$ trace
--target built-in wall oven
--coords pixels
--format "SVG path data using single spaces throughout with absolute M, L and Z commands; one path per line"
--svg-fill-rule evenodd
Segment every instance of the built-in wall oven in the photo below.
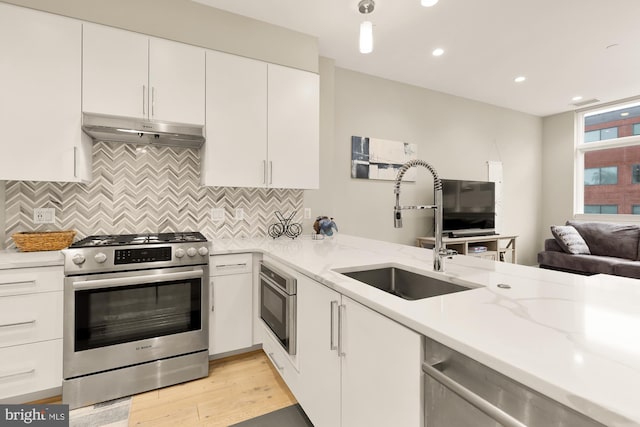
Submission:
M 74 408 L 198 378 L 208 376 L 208 264 L 209 258 L 208 241 L 199 233 L 164 233 L 155 235 L 92 236 L 77 243 L 65 251 L 65 264 L 63 358 L 63 402 Z
M 279 270 L 270 264 L 263 262 L 260 265 L 260 272 L 259 276 L 260 284 L 260 312 L 262 320 L 265 322 L 288 353 L 292 355 L 296 355 L 296 301 L 297 283 L 295 278 Z

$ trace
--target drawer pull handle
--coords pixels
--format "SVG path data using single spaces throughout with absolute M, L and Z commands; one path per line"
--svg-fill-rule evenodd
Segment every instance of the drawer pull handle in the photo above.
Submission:
M 278 364 L 274 356 L 274 353 L 270 352 L 272 353 L 268 353 L 268 354 L 270 358 L 271 359 L 278 370 L 283 371 L 284 369 L 285 368 L 279 365 Z
M 31 374 L 35 373 L 35 368 L 33 368 L 28 370 L 7 374 L 0 374 L 0 380 L 5 379 L 6 379 L 18 376 Z
M 3 324 L 0 324 L 0 327 L 11 327 L 24 325 L 35 324 L 36 320 L 34 318 L 34 320 L 19 322 Z
M 16 281 L 10 282 L 0 282 L 0 286 L 7 286 L 26 285 L 35 285 L 35 279 L 33 280 Z
M 217 264 L 216 267 L 217 269 L 228 268 L 237 268 L 246 267 L 247 265 L 246 261 L 245 263 L 227 264 Z

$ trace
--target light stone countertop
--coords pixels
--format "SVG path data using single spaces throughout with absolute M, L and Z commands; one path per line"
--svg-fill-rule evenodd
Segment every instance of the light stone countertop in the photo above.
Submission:
M 8 269 L 21 268 L 43 267 L 50 266 L 62 266 L 64 263 L 64 258 L 61 251 L 20 252 L 21 251 L 8 249 L 6 250 L 0 250 L 0 270 Z
M 245 252 L 258 252 L 269 255 L 292 268 L 416 331 L 432 338 L 608 426 L 640 426 L 640 281 L 604 275 L 585 277 L 530 267 L 460 256 L 445 261 L 445 275 L 452 282 L 477 287 L 472 290 L 415 301 L 403 300 L 337 273 L 333 269 L 394 264 L 415 271 L 438 276 L 432 271 L 431 250 L 338 234 L 324 240 L 312 240 L 309 235 L 297 238 L 212 240 L 212 255 Z M 511 289 L 497 288 L 502 283 L 511 285 Z

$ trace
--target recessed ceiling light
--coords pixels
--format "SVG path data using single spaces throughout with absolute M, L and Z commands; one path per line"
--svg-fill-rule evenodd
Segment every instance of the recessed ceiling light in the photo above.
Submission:
M 421 5 L 425 7 L 431 7 L 438 3 L 439 0 L 421 0 Z
M 579 101 L 583 99 L 583 96 L 574 96 L 572 99 L 572 101 Z
M 629 115 L 629 112 L 622 112 L 620 115 L 623 117 L 625 117 Z
M 519 76 L 514 79 L 514 80 L 516 83 L 520 83 L 525 81 L 526 79 L 527 78 L 523 76 Z
M 442 48 L 437 48 L 433 50 L 432 55 L 437 57 L 443 55 L 444 51 Z

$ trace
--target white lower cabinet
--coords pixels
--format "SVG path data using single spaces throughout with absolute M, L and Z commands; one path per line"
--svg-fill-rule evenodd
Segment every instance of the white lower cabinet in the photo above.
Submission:
M 237 254 L 212 256 L 210 264 L 210 287 L 209 340 L 209 355 L 215 355 L 226 353 L 251 347 L 253 343 L 253 305 L 252 254 Z
M 270 360 L 272 364 L 278 372 L 287 385 L 290 391 L 297 397 L 300 390 L 300 380 L 299 370 L 297 366 L 298 360 L 297 356 L 290 356 L 284 349 L 280 343 L 275 337 L 267 325 L 261 321 L 262 342 L 263 350 Z
M 299 277 L 297 282 L 298 330 L 298 344 L 301 390 L 296 397 L 315 427 L 331 426 L 335 427 L 341 425 L 341 416 L 340 412 L 341 402 L 341 360 L 337 352 L 338 336 L 337 332 L 338 311 L 341 300 L 341 294 L 304 277 Z
M 0 270 L 0 403 L 22 403 L 51 395 L 59 394 L 59 388 L 62 384 L 63 290 L 63 266 L 55 267 L 23 268 Z
M 23 345 L 0 348 L 0 359 L 2 363 L 0 367 L 0 402 L 9 403 L 22 403 L 39 398 L 32 394 L 42 391 L 59 388 L 62 383 L 62 339 L 57 339 Z M 51 393 L 51 395 L 59 394 L 59 390 Z M 26 395 L 32 395 L 33 397 L 22 398 Z
M 298 361 L 299 365 L 298 392 L 294 393 L 315 427 L 329 427 L 390 426 L 417 427 L 422 425 L 422 336 L 372 310 L 304 276 L 299 276 L 297 292 L 298 310 Z

